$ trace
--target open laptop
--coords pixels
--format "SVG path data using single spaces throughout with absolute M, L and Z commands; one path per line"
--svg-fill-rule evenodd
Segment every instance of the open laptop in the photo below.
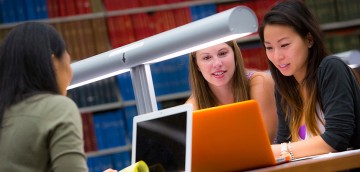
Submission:
M 274 165 L 276 164 L 264 124 L 257 102 L 253 100 L 240 102 L 204 109 L 193 112 L 192 165 L 192 172 L 203 171 L 240 171 L 263 167 Z
M 188 104 L 177 106 L 137 116 L 134 117 L 133 124 L 132 157 L 132 164 L 141 160 L 142 160 L 149 166 L 149 170 L 153 172 L 160 171 L 173 172 L 184 171 L 190 172 L 191 170 L 192 123 L 192 105 Z

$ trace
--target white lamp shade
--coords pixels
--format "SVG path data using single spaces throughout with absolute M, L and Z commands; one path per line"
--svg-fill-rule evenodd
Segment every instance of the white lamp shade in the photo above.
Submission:
M 160 61 L 175 57 L 224 42 L 242 37 L 257 31 L 258 27 L 258 23 L 256 15 L 250 8 L 243 6 L 239 6 L 196 21 L 147 38 L 100 54 L 71 64 L 74 76 L 71 84 L 68 89 L 72 88 L 122 73 L 138 65 Z

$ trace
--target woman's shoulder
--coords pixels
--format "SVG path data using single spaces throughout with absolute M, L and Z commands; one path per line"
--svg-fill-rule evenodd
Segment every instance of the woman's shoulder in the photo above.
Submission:
M 270 73 L 266 71 L 255 71 L 249 79 L 250 83 L 250 86 L 256 84 L 254 85 L 261 84 L 272 84 L 272 85 L 274 84 L 273 79 Z
M 65 96 L 53 94 L 40 94 L 32 96 L 24 101 L 24 106 L 26 106 L 35 110 L 38 110 L 46 113 L 63 112 L 71 111 L 72 112 L 79 111 L 77 106 L 74 102 L 74 101 L 69 98 Z
M 193 110 L 197 110 L 198 108 L 195 98 L 192 96 L 188 97 L 190 98 L 184 103 L 187 104 L 192 104 L 193 108 Z
M 54 105 L 59 106 L 72 106 L 76 105 L 73 100 L 65 96 L 54 94 L 38 94 L 40 95 L 36 95 L 30 98 L 26 101 L 41 103 L 45 103 L 49 105 L 48 106 Z
M 43 121 L 46 123 L 55 123 L 61 121 L 68 121 L 70 120 L 75 121 L 79 121 L 80 114 L 79 110 L 74 102 L 69 98 L 65 96 L 43 93 L 34 95 L 11 107 L 8 112 L 12 115 L 10 116 L 26 117 L 26 119 L 30 120 Z
M 326 56 L 321 62 L 318 69 L 318 76 L 338 75 L 343 75 L 346 73 L 350 73 L 351 69 L 343 60 L 336 56 Z
M 346 66 L 348 65 L 341 59 L 339 58 L 341 57 L 333 56 L 328 56 L 326 57 L 322 60 L 320 64 L 320 68 L 332 67 L 333 68 L 335 66 L 341 67 Z M 335 67 L 334 69 L 336 69 Z

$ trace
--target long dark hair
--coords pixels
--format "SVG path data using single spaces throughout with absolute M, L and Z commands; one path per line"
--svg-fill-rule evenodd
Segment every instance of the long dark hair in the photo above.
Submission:
M 259 33 L 261 41 L 264 42 L 264 28 L 268 25 L 276 24 L 288 26 L 292 28 L 304 39 L 310 34 L 313 39 L 313 44 L 309 51 L 307 65 L 307 71 L 303 83 L 307 91 L 307 97 L 309 98 L 307 102 L 303 101 L 300 95 L 300 84 L 295 80 L 294 76 L 283 76 L 277 68 L 269 61 L 269 68 L 274 79 L 277 90 L 281 96 L 281 107 L 290 123 L 291 135 L 296 137 L 298 135 L 297 130 L 300 124 L 301 114 L 305 114 L 306 123 L 311 133 L 317 135 L 319 132 L 316 126 L 316 120 L 319 116 L 316 111 L 316 106 L 318 102 L 322 108 L 321 101 L 318 95 L 317 80 L 317 71 L 321 62 L 328 54 L 328 52 L 323 41 L 323 34 L 318 23 L 315 18 L 302 1 L 298 0 L 288 0 L 286 1 L 282 1 L 277 4 L 265 15 L 262 23 L 259 29 Z
M 0 47 L 0 124 L 1 124 L 5 110 L 11 106 L 33 95 L 43 92 L 47 92 L 55 94 L 60 94 L 60 93 L 57 83 L 52 60 L 52 54 L 57 58 L 61 58 L 65 51 L 65 45 L 64 41 L 58 32 L 51 25 L 35 22 L 29 22 L 20 24 L 13 28 L 4 39 Z

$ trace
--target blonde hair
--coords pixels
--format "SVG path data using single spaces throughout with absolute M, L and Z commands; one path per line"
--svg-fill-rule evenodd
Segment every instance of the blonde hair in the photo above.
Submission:
M 189 54 L 189 58 L 190 82 L 192 90 L 192 96 L 198 106 L 198 109 L 202 109 L 217 106 L 218 100 L 212 92 L 210 88 L 208 83 L 198 69 L 198 66 L 196 62 L 196 52 L 194 52 Z M 237 41 L 230 41 L 225 43 L 230 46 L 234 52 L 235 67 L 235 71 L 232 79 L 233 89 L 232 91 L 234 96 L 234 102 L 244 101 L 250 99 L 250 90 L 249 83 L 246 76 L 244 64 L 240 49 L 236 42 Z

